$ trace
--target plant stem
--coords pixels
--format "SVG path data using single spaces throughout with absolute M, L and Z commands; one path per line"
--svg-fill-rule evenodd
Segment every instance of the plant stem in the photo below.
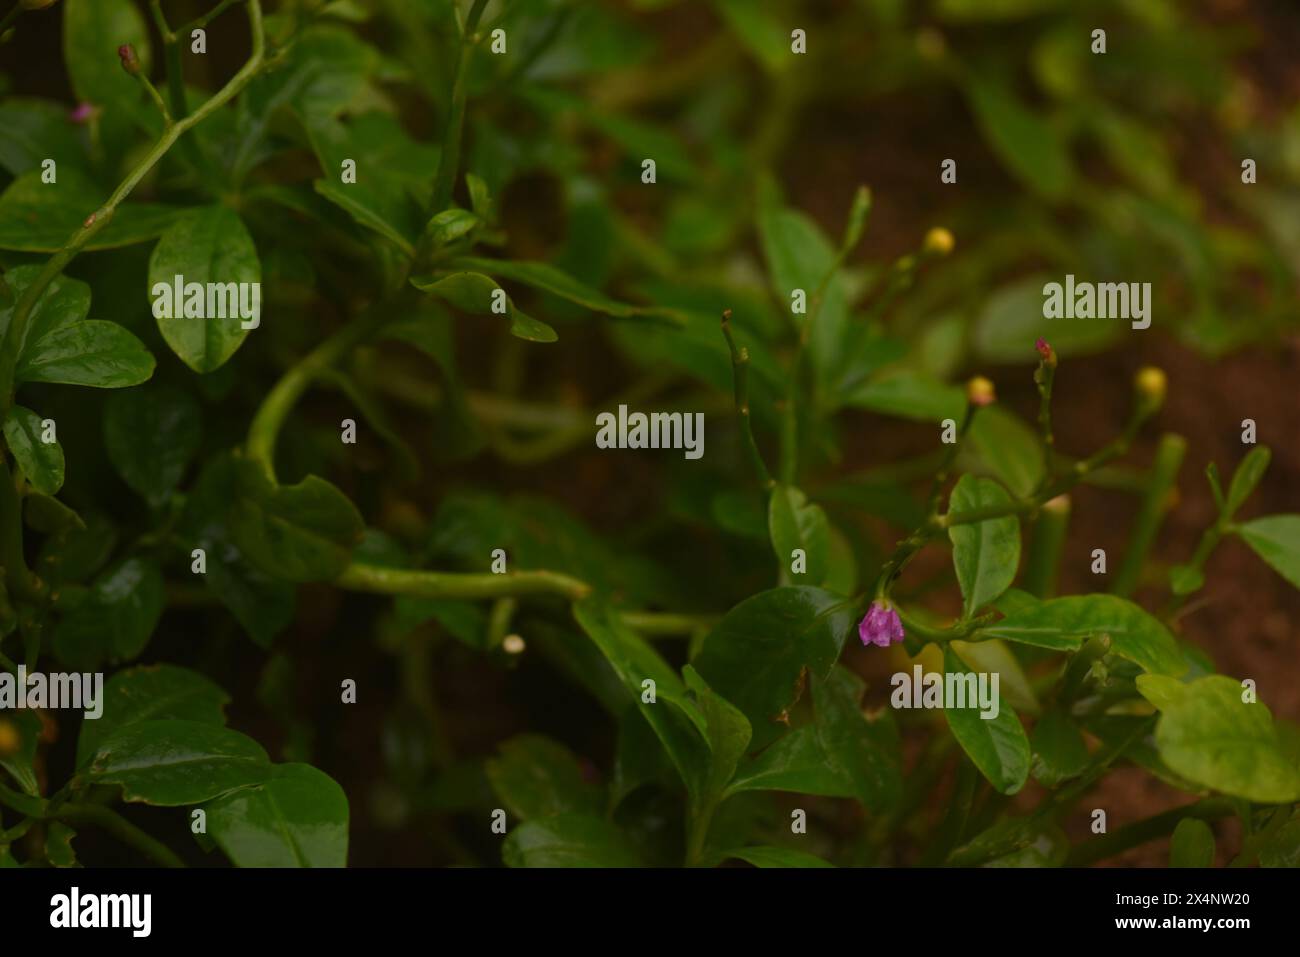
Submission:
M 587 596 L 592 590 L 588 584 L 565 574 L 551 571 L 522 571 L 503 574 L 483 573 L 450 573 L 421 570 L 396 569 L 353 562 L 334 582 L 337 586 L 353 590 L 383 594 L 401 594 L 429 598 L 464 599 L 489 599 L 530 595 L 554 595 L 576 601 Z
M 721 619 L 714 615 L 702 615 L 638 612 L 624 612 L 621 617 L 625 624 L 644 635 L 661 636 L 690 636 L 701 628 L 711 629 Z
M 2 455 L 0 455 L 0 564 L 4 569 L 8 589 L 15 598 L 35 601 L 41 597 L 40 583 L 27 567 L 24 553 L 20 499 Z
M 1072 848 L 1066 862 L 1066 866 L 1075 867 L 1089 866 L 1129 849 L 1170 834 L 1180 821 L 1187 817 L 1210 821 L 1231 815 L 1234 810 L 1231 800 L 1223 798 L 1208 798 L 1187 806 L 1170 810 L 1077 845 Z
M 442 149 L 434 181 L 430 214 L 434 214 L 446 208 L 451 198 L 458 169 L 466 104 L 466 87 L 469 66 L 474 45 L 477 41 L 475 34 L 488 0 L 475 0 L 462 30 L 448 119 L 443 138 Z
M 274 454 L 279 432 L 290 411 L 317 376 L 327 370 L 347 352 L 371 336 L 391 315 L 386 309 L 376 308 L 370 315 L 356 320 L 342 327 L 287 371 L 265 396 L 250 425 L 246 443 L 246 452 L 249 458 L 260 465 L 269 479 L 275 483 Z
M 1070 517 L 1071 503 L 1067 494 L 1044 503 L 1039 512 L 1032 534 L 1025 569 L 1024 588 L 1040 599 L 1052 598 L 1056 593 L 1060 564 Z
M 731 330 L 730 321 L 732 313 L 729 309 L 723 312 L 721 325 L 731 353 L 733 369 L 735 412 L 740 428 L 744 445 L 761 485 L 765 490 L 770 489 L 776 484 L 769 472 L 753 435 L 750 406 L 748 400 L 748 375 L 749 357 L 746 348 L 737 346 Z
M 128 821 L 110 808 L 94 804 L 63 804 L 48 816 L 70 824 L 90 824 L 100 827 L 165 867 L 182 868 L 186 866 L 183 860 L 165 845 Z
M 103 205 L 87 217 L 83 224 L 47 262 L 42 270 L 16 303 L 10 323 L 0 347 L 0 419 L 12 405 L 16 388 L 15 374 L 26 329 L 35 305 L 48 286 L 110 220 L 118 207 L 183 134 L 227 103 L 249 83 L 261 67 L 264 59 L 265 43 L 260 0 L 247 0 L 249 25 L 252 38 L 252 52 L 244 65 L 224 86 L 193 113 L 166 126 L 156 143 L 118 186 Z
M 1187 449 L 1186 441 L 1180 436 L 1168 433 L 1161 436 L 1145 495 L 1129 538 L 1129 544 L 1111 586 L 1111 593 L 1127 598 L 1138 585 L 1140 573 L 1171 503 L 1171 498 L 1174 493 L 1178 474 Z

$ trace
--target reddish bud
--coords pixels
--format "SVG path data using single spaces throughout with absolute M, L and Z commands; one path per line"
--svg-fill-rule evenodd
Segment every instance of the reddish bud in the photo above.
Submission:
M 123 68 L 128 74 L 135 75 L 139 75 L 141 67 L 139 59 L 132 44 L 124 44 L 118 47 L 118 54 Z

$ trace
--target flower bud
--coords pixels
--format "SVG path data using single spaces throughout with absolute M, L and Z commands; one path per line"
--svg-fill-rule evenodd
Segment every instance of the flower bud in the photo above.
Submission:
M 70 122 L 80 125 L 87 123 L 92 119 L 97 111 L 97 108 L 91 103 L 82 101 L 69 113 L 68 118 Z
M 139 75 L 141 68 L 140 62 L 132 44 L 125 44 L 118 47 L 118 53 L 123 69 L 130 75 Z
M 1036 341 L 1035 348 L 1044 364 L 1055 368 L 1057 362 L 1057 357 L 1051 345 L 1044 339 L 1040 337 Z
M 996 401 L 996 397 L 994 384 L 988 379 L 982 376 L 976 376 L 969 380 L 967 386 L 967 397 L 971 405 L 980 407 L 989 405 Z
M 948 229 L 941 227 L 934 227 L 929 230 L 924 237 L 922 249 L 927 255 L 945 256 L 951 253 L 955 244 L 954 237 Z
M 22 738 L 14 723 L 6 719 L 0 721 L 0 758 L 8 758 L 18 753 L 22 745 Z
M 898 613 L 891 603 L 883 599 L 877 599 L 872 604 L 865 616 L 859 624 L 859 636 L 864 646 L 875 645 L 881 647 L 887 647 L 904 639 L 905 632 Z
M 1148 413 L 1153 412 L 1161 406 L 1165 397 L 1167 389 L 1167 379 L 1165 374 L 1160 368 L 1145 366 L 1138 371 L 1135 377 L 1135 390 L 1144 409 Z

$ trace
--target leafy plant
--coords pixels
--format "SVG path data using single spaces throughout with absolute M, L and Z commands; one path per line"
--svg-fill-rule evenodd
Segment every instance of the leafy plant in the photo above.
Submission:
M 1295 863 L 1300 774 L 1295 730 L 1180 636 L 1177 621 L 1222 540 L 1237 539 L 1300 588 L 1300 514 L 1239 518 L 1270 463 L 1263 445 L 1243 457 L 1225 491 L 1213 464 L 1207 474 L 1218 511 L 1192 556 L 1171 570 L 1150 560 L 1189 441 L 1166 433 L 1151 467 L 1120 470 L 1141 504 L 1109 593 L 1056 594 L 1072 497 L 1113 476 L 1167 398 L 1165 373 L 1144 366 L 1111 440 L 1085 455 L 1064 453 L 1052 417 L 1061 362 L 1115 340 L 1040 322 L 1036 268 L 1122 256 L 1116 226 L 1136 216 L 1174 251 L 1195 308 L 1177 335 L 1215 354 L 1282 325 L 1280 307 L 1239 336 L 1218 315 L 1238 266 L 1284 285 L 1277 249 L 1254 237 L 1199 231 L 1171 163 L 1134 160 L 1136 121 L 1122 101 L 1129 49 L 1085 96 L 1067 36 L 1082 16 L 1063 4 L 934 4 L 939 25 L 1022 15 L 1032 23 L 1034 80 L 1053 98 L 1032 108 L 982 41 L 951 50 L 935 25 L 912 37 L 896 3 L 857 4 L 895 54 L 876 79 L 892 91 L 914 72 L 958 88 L 991 154 L 1033 197 L 1007 214 L 1015 240 L 974 250 L 960 269 L 953 231 L 937 226 L 893 260 L 861 262 L 875 197 L 865 186 L 850 192 L 838 241 L 781 192 L 774 151 L 820 81 L 800 79 L 783 17 L 759 4 L 715 2 L 718 35 L 679 74 L 658 74 L 630 13 L 614 6 L 557 2 L 205 2 L 183 26 L 171 8 L 125 0 L 63 0 L 63 59 L 79 108 L 18 96 L 1 102 L 2 146 L 0 329 L 0 668 L 111 670 L 99 719 L 86 718 L 63 755 L 52 738 L 61 715 L 0 714 L 0 865 L 74 865 L 79 832 L 98 828 L 156 864 L 175 865 L 217 848 L 236 866 L 344 866 L 359 794 L 327 775 L 347 766 L 326 735 L 377 756 L 366 809 L 384 827 L 434 821 L 439 859 L 524 866 L 931 864 L 1035 866 L 1093 863 L 1170 833 L 1173 864 L 1201 867 L 1217 853 L 1209 821 L 1236 814 L 1245 827 L 1236 863 Z M 543 467 L 589 442 L 596 410 L 651 404 L 708 416 L 709 459 L 645 476 L 602 462 L 561 494 Z M 1173 815 L 1070 843 L 1092 787 L 1128 763 L 1197 798 Z M 545 701 L 533 726 L 494 733 L 484 695 L 465 710 L 494 734 L 485 748 L 448 726 L 437 669 L 460 667 L 493 688 L 522 674 Z M 899 678 L 934 671 L 972 687 L 996 676 L 988 711 L 944 700 L 942 715 L 863 703 L 883 657 Z M 774 100 L 747 149 L 732 140 L 746 88 L 726 78 L 671 128 L 639 108 L 702 87 L 715 59 L 747 65 Z M 265 289 L 260 315 L 196 316 L 155 304 L 174 279 Z M 209 90 L 186 84 L 196 31 L 243 18 L 248 55 Z M 956 370 L 1035 358 L 1036 423 L 999 404 L 989 378 L 954 384 Z M 935 450 L 856 473 L 842 467 L 890 418 Z M 1106 193 L 1074 154 L 1085 127 L 1128 183 Z M 321 659 L 316 723 L 298 708 L 305 661 L 327 637 L 347 651 Z M 639 521 L 609 532 L 602 497 L 644 487 L 658 498 L 624 510 Z M 554 701 L 573 696 L 605 738 L 566 737 Z M 256 686 L 224 691 L 231 657 L 258 661 Z M 196 846 L 178 848 L 171 831 L 167 808 L 183 808 Z M 639 185 L 658 202 L 651 230 L 625 197 Z M 1150 45 L 1167 55 L 1184 15 L 1160 3 L 1170 24 Z M 1131 599 L 1154 580 L 1169 593 L 1158 612 Z M 226 724 L 233 693 L 241 727 L 265 730 L 279 752 Z M 1174 88 L 1219 58 L 1199 48 Z M 115 390 L 98 403 L 66 386 Z M 1078 212 L 1081 236 L 1059 225 Z

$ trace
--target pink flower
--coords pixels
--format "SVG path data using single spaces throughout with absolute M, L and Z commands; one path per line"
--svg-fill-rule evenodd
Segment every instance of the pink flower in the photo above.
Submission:
M 79 124 L 85 124 L 93 117 L 97 109 L 92 103 L 86 102 L 80 102 L 69 114 L 69 120 L 74 123 Z
M 890 603 L 881 599 L 876 599 L 859 625 L 859 635 L 864 645 L 874 644 L 880 647 L 887 647 L 892 644 L 903 640 L 905 632 L 898 613 Z

